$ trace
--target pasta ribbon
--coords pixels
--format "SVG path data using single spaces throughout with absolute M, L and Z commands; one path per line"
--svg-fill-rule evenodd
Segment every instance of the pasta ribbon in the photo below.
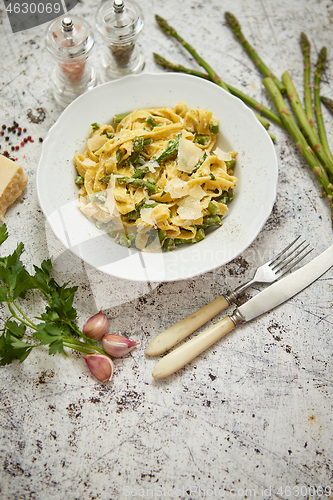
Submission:
M 234 175 L 237 152 L 223 151 L 215 146 L 220 122 L 213 117 L 212 111 L 201 109 L 191 109 L 183 102 L 178 102 L 175 107 L 138 109 L 120 117 L 115 116 L 113 124 L 92 125 L 85 151 L 74 156 L 74 162 L 78 175 L 75 182 L 79 185 L 79 209 L 119 243 L 126 246 L 134 245 L 141 251 L 173 250 L 176 245 L 182 243 L 196 243 L 205 237 L 208 228 L 222 225 L 222 219 L 226 214 L 238 179 Z

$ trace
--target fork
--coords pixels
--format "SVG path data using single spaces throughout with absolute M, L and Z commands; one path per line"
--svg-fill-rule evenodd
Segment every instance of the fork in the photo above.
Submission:
M 305 241 L 299 242 L 300 236 L 299 236 L 287 246 L 275 257 L 271 260 L 257 268 L 252 279 L 234 290 L 218 297 L 214 300 L 200 309 L 159 334 L 149 343 L 145 351 L 147 355 L 152 356 L 162 354 L 181 341 L 205 323 L 236 301 L 239 296 L 255 283 L 272 283 L 281 277 L 295 266 L 313 250 L 309 246 Z

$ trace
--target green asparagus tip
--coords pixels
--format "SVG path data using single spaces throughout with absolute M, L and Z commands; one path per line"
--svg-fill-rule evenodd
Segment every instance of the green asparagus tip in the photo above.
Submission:
M 235 16 L 231 13 L 227 11 L 225 13 L 225 17 L 226 21 L 230 26 L 233 29 L 240 29 L 240 25 L 238 21 Z
M 308 44 L 309 44 L 309 40 L 307 36 L 304 32 L 301 32 L 300 38 L 301 42 L 301 43 Z
M 153 56 L 156 63 L 162 66 L 169 67 L 170 65 L 170 63 L 162 56 L 156 53 L 153 53 Z
M 310 51 L 310 44 L 309 40 L 307 36 L 304 32 L 302 32 L 300 38 L 300 42 L 302 50 L 304 55 L 309 55 Z
M 159 25 L 162 29 L 166 27 L 167 25 L 167 23 L 165 19 L 160 16 L 156 14 L 155 17 L 156 20 Z
M 333 112 L 333 99 L 331 99 L 327 97 L 321 96 L 321 100 L 323 103 L 332 114 Z
M 155 17 L 158 24 L 162 31 L 169 36 L 173 36 L 177 39 L 179 40 L 179 38 L 174 28 L 170 26 L 166 20 L 160 16 L 158 15 L 155 16 Z
M 326 60 L 327 56 L 327 50 L 326 46 L 323 46 L 320 51 L 318 56 L 318 60 L 317 64 L 324 64 Z

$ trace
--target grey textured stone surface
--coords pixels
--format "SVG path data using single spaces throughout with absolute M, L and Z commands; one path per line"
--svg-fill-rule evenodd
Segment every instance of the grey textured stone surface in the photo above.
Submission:
M 297 234 L 303 234 L 318 254 L 333 242 L 329 206 L 309 168 L 286 132 L 272 124 L 279 164 L 278 196 L 272 214 L 254 243 L 234 262 L 194 279 L 155 285 L 125 282 L 96 272 L 73 257 L 56 263 L 55 274 L 59 281 L 70 280 L 79 287 L 76 302 L 80 326 L 101 307 L 107 308 L 112 333 L 124 333 L 141 345 L 126 358 L 115 360 L 116 370 L 111 383 L 101 384 L 92 378 L 80 356 L 69 353 L 68 357 L 50 356 L 43 350 L 33 352 L 25 362 L 1 368 L 0 429 L 0 497 L 4 499 L 80 499 L 123 500 L 127 498 L 199 499 L 203 498 L 260 499 L 333 498 L 332 393 L 332 343 L 332 270 L 303 292 L 275 310 L 242 327 L 206 352 L 180 372 L 160 382 L 152 380 L 151 373 L 157 360 L 144 357 L 145 347 L 154 336 L 222 293 L 249 279 L 256 265 L 272 256 Z M 311 53 L 313 64 L 322 45 L 328 47 L 328 62 L 322 85 L 322 94 L 333 98 L 333 3 L 328 0 L 288 0 L 180 1 L 141 0 L 146 22 L 139 41 L 146 58 L 145 72 L 161 72 L 152 59 L 153 50 L 176 63 L 198 68 L 180 46 L 161 32 L 155 22 L 155 13 L 165 17 L 226 81 L 265 103 L 269 103 L 258 72 L 226 25 L 223 14 L 227 9 L 236 15 L 249 39 L 279 77 L 287 68 L 302 96 L 303 66 L 299 40 L 301 30 L 307 34 L 312 44 Z M 53 100 L 50 83 L 54 63 L 44 47 L 45 25 L 15 34 L 11 32 L 2 1 L 0 5 L 0 86 L 1 122 L 10 125 L 14 119 L 34 138 L 16 153 L 29 179 L 23 202 L 17 202 L 7 212 L 6 221 L 10 235 L 2 250 L 12 250 L 19 240 L 25 243 L 24 260 L 31 266 L 48 257 L 52 236 L 38 204 L 35 185 L 36 169 L 41 148 L 39 137 L 44 138 L 62 110 Z M 86 0 L 78 3 L 73 12 L 92 22 L 97 2 Z M 333 149 L 333 116 L 323 107 L 329 142 Z M 92 59 L 97 68 L 102 41 L 97 35 Z M 37 298 L 29 303 L 29 314 L 38 316 L 40 304 Z M 34 124 L 31 118 L 40 114 L 40 107 L 45 113 L 45 119 Z M 1 319 L 6 318 L 7 310 L 1 305 Z M 0 142 L 3 153 L 5 144 L 2 136 Z

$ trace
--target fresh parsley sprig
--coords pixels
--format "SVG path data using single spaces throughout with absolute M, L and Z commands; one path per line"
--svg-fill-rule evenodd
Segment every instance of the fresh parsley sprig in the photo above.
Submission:
M 73 306 L 73 301 L 77 290 L 77 286 L 71 286 L 67 283 L 60 285 L 51 277 L 52 263 L 50 259 L 44 260 L 38 268 L 35 264 L 33 275 L 28 272 L 20 258 L 24 250 L 24 243 L 19 243 L 13 253 L 0 258 L 0 303 L 6 303 L 10 314 L 0 331 L 0 365 L 6 365 L 16 359 L 23 363 L 34 347 L 49 346 L 48 351 L 51 355 L 58 352 L 66 355 L 65 348 L 70 348 L 86 354 L 97 352 L 106 355 L 104 351 L 97 346 L 95 341 L 85 336 L 76 325 L 77 312 Z M 32 290 L 38 290 L 46 303 L 42 314 L 32 320 L 23 312 L 22 305 L 27 294 Z M 0 228 L 0 247 L 8 237 L 7 227 L 4 223 Z

